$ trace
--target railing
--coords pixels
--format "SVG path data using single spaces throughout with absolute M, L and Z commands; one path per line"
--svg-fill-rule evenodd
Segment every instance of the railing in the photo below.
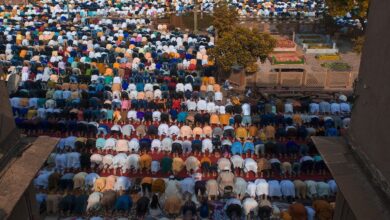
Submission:
M 334 90 L 336 89 L 351 90 L 354 82 L 358 74 L 357 72 L 333 72 L 330 71 L 326 72 L 272 72 L 262 73 L 264 72 L 257 73 L 256 85 L 260 87 L 275 87 L 279 86 L 284 87 L 297 87 L 311 89 L 325 89 Z M 246 80 L 249 82 L 252 78 L 251 78 Z

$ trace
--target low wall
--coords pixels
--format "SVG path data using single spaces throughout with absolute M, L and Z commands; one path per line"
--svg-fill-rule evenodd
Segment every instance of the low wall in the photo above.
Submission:
M 352 90 L 353 84 L 358 74 L 357 72 L 333 72 L 329 71 L 327 72 L 261 72 L 257 74 L 256 81 L 256 85 L 260 87 L 294 87 L 307 88 L 325 89 L 338 90 L 336 89 L 345 90 Z
M 297 46 L 296 46 L 292 48 L 286 48 L 280 47 L 274 48 L 274 50 L 272 51 L 277 52 L 296 52 L 297 48 Z
M 305 52 L 308 54 L 334 54 L 339 52 L 339 50 L 337 49 L 305 49 Z

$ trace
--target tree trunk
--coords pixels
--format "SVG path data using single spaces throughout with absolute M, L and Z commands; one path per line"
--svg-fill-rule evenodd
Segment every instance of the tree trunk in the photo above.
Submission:
M 193 9 L 194 13 L 193 11 L 194 15 L 194 32 L 195 34 L 198 30 L 198 26 L 197 15 L 197 0 L 194 0 L 194 11 Z

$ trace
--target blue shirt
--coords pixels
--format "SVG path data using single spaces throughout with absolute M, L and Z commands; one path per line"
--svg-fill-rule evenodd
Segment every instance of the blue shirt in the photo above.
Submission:
M 186 112 L 180 112 L 177 117 L 177 121 L 183 123 L 185 122 L 188 115 L 188 113 Z
M 118 197 L 115 203 L 115 210 L 122 210 L 126 211 L 130 209 L 131 209 L 132 205 L 132 201 L 129 195 L 122 195 Z
M 324 135 L 329 136 L 338 136 L 338 130 L 337 129 L 333 127 L 334 128 L 329 128 L 326 130 L 326 134 Z
M 98 138 L 96 141 L 96 148 L 101 149 L 103 149 L 105 145 L 106 141 L 104 138 Z
M 326 113 L 330 112 L 330 106 L 329 102 L 327 102 L 323 101 L 319 103 L 319 109 L 321 113 Z
M 244 143 L 244 147 L 243 152 L 246 153 L 247 151 L 251 151 L 249 152 L 254 153 L 254 146 L 253 142 L 248 142 L 248 141 Z
M 315 113 L 319 112 L 320 110 L 319 104 L 315 103 L 312 103 L 309 105 L 310 109 L 310 113 L 314 114 Z
M 236 141 L 236 142 L 233 143 L 231 147 L 231 151 L 233 155 L 236 154 L 242 154 L 243 148 L 241 142 Z
M 137 83 L 136 86 L 136 90 L 139 92 L 144 91 L 144 83 Z

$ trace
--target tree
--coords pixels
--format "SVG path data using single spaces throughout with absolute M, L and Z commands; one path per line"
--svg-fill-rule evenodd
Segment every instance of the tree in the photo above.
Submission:
M 334 16 L 343 16 L 349 13 L 351 14 L 352 18 L 357 19 L 359 19 L 363 29 L 365 29 L 365 21 L 367 17 L 368 13 L 370 0 L 326 0 L 326 3 L 328 7 L 328 11 L 329 15 Z
M 362 51 L 365 39 L 365 37 L 364 36 L 360 36 L 358 37 L 353 40 L 354 44 L 353 51 L 359 54 L 362 52 Z
M 366 24 L 365 22 L 367 18 L 368 14 L 370 0 L 326 0 L 326 5 L 327 3 L 329 15 L 334 16 L 343 16 L 349 13 L 351 14 L 352 18 L 357 19 L 359 19 L 361 26 L 362 24 L 362 29 L 364 32 L 366 28 Z M 363 37 L 365 36 L 358 36 L 353 40 L 354 44 L 354 46 L 353 50 L 358 53 L 361 53 L 365 38 Z
M 217 5 L 218 6 L 214 9 L 213 16 L 213 20 L 212 24 L 216 30 L 216 36 L 220 36 L 224 34 L 233 30 L 236 23 L 238 19 L 238 15 L 237 11 L 233 10 L 234 9 L 229 8 L 228 4 L 224 1 L 220 1 Z
M 230 72 L 232 66 L 237 65 L 244 67 L 246 67 L 254 63 L 259 58 L 264 62 L 270 52 L 272 52 L 276 44 L 276 40 L 269 34 L 260 32 L 257 28 L 252 30 L 248 28 L 236 26 L 231 31 L 225 32 L 219 39 L 216 43 L 215 47 L 211 49 L 210 54 L 212 58 L 214 58 L 216 64 L 219 70 L 225 72 Z

